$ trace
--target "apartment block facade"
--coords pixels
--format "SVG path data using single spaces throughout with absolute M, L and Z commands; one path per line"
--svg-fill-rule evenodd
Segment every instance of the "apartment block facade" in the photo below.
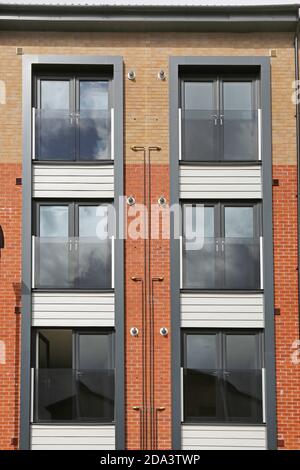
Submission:
M 299 272 L 299 111 L 297 102 L 299 6 L 291 2 L 197 2 L 89 2 L 30 2 L 0 1 L 0 339 L 0 449 L 28 449 L 185 449 L 300 449 Z

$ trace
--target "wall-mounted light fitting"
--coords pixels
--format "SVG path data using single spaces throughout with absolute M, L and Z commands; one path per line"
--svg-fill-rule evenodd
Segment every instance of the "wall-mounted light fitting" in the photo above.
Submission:
M 158 73 L 158 79 L 163 81 L 164 80 L 166 79 L 166 74 L 164 70 L 160 70 Z
M 138 328 L 134 327 L 133 326 L 130 330 L 130 332 L 131 336 L 135 337 L 138 336 L 139 331 Z
M 134 70 L 130 70 L 127 75 L 128 79 L 129 80 L 133 81 L 134 79 L 135 81 L 136 75 Z
M 160 330 L 160 334 L 163 336 L 167 336 L 168 334 L 168 329 L 166 327 L 162 327 Z
M 166 198 L 164 196 L 160 196 L 158 200 L 158 204 L 161 206 L 165 206 L 167 202 Z
M 135 198 L 131 195 L 127 197 L 127 203 L 129 206 L 133 206 L 135 203 Z

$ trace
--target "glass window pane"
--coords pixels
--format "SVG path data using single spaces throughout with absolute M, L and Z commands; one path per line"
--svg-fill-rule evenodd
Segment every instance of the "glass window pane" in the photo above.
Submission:
M 184 87 L 184 107 L 182 115 L 182 142 L 183 146 L 182 151 L 182 158 L 187 160 L 204 161 L 218 160 L 218 154 L 217 129 L 215 117 L 217 112 L 214 108 L 214 87 L 215 85 L 213 81 L 207 82 L 203 81 L 195 82 L 185 82 Z
M 253 334 L 226 334 L 226 368 L 231 369 L 254 369 L 258 368 L 257 335 Z
M 225 264 L 224 283 L 224 287 L 230 289 L 258 289 L 260 286 L 260 253 L 259 238 L 255 237 L 254 228 L 254 207 L 225 207 L 225 234 L 224 257 Z
M 252 82 L 242 81 L 240 82 L 236 81 L 230 82 L 225 80 L 223 83 L 224 106 L 224 110 L 252 110 Z
M 111 288 L 111 241 L 108 235 L 108 207 L 104 205 L 99 206 L 79 206 L 79 232 L 78 255 L 78 267 L 75 281 L 78 287 L 85 288 Z
M 213 90 L 214 82 L 210 81 L 210 82 L 201 81 L 197 82 L 196 81 L 192 82 L 185 82 L 185 110 L 210 110 L 214 109 L 213 96 Z
M 97 334 L 79 334 L 79 369 L 85 370 L 98 369 L 108 369 L 112 368 L 112 362 L 111 339 L 111 335 Z
M 69 80 L 41 80 L 41 89 L 40 109 L 37 109 L 35 118 L 36 124 L 36 146 L 35 150 L 36 158 L 40 160 L 51 160 L 55 161 L 68 160 L 73 160 L 75 155 L 75 133 L 74 118 L 70 113 L 70 84 Z
M 69 225 L 68 220 L 69 210 L 68 206 L 52 206 L 40 206 L 40 237 L 68 237 L 69 233 Z
M 79 89 L 80 97 L 80 101 L 79 105 L 80 109 L 79 130 L 79 158 L 82 160 L 98 160 L 111 158 L 110 151 L 110 117 L 108 91 L 109 84 L 108 81 L 86 81 L 80 81 Z
M 46 110 L 69 110 L 70 106 L 69 84 L 69 80 L 41 80 L 41 109 Z
M 108 81 L 96 81 L 80 80 L 80 110 L 108 110 Z
M 106 205 L 92 206 L 82 205 L 84 206 L 79 206 L 79 237 L 98 237 L 102 240 L 108 238 L 108 208 Z
M 252 82 L 223 82 L 223 115 L 222 122 L 224 142 L 224 159 L 233 161 L 244 160 L 256 160 L 258 157 L 258 119 L 257 110 L 253 109 L 252 96 Z
M 217 264 L 215 246 L 214 207 L 201 205 L 193 206 L 184 206 L 184 233 L 183 274 L 183 279 L 184 287 L 213 288 L 217 288 L 217 283 L 216 274 Z
M 214 334 L 210 335 L 210 334 L 203 335 L 193 334 L 186 334 L 186 363 L 185 367 L 189 369 L 217 369 L 217 336 Z
M 253 207 L 225 207 L 225 237 L 234 238 L 234 237 L 241 238 L 252 238 L 254 235 L 254 211 Z
M 39 331 L 39 367 L 42 368 L 61 369 L 68 368 L 72 368 L 72 330 L 58 329 L 44 329 Z

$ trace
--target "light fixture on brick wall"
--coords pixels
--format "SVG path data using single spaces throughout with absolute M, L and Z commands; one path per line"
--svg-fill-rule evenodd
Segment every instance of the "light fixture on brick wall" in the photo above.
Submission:
M 134 70 L 130 70 L 127 75 L 128 79 L 129 80 L 134 81 L 136 77 L 135 71 Z
M 166 80 L 166 74 L 164 70 L 160 70 L 158 73 L 158 79 L 163 81 Z

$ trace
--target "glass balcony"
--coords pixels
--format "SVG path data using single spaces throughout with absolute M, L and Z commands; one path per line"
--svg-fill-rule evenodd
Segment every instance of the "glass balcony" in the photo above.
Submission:
M 35 421 L 56 422 L 81 421 L 110 422 L 114 421 L 115 374 L 114 370 L 86 370 L 64 369 L 38 369 L 34 371 L 35 396 L 34 417 Z
M 59 238 L 53 237 L 34 237 L 34 288 L 65 289 L 107 289 L 112 287 L 112 242 L 110 239 L 102 240 L 98 238 L 86 237 L 88 238 L 80 237 Z
M 59 110 L 35 109 L 35 146 L 34 155 L 37 160 L 52 161 L 95 161 L 111 158 L 111 111 L 86 110 L 76 113 L 69 113 L 69 111 Z
M 258 160 L 259 156 L 258 127 L 258 111 L 244 110 L 235 110 L 225 111 L 221 115 L 219 111 L 209 110 L 184 110 L 182 114 L 182 160 L 207 162 L 214 161 L 253 161 Z
M 261 423 L 263 419 L 262 412 L 262 370 L 258 369 L 212 370 L 183 369 L 184 395 L 184 417 L 185 421 L 216 421 L 225 422 Z
M 188 241 L 184 241 L 183 262 L 183 288 L 212 289 L 242 289 L 247 290 L 256 289 L 260 289 L 260 246 L 259 239 L 251 238 L 204 238 L 203 243 Z

